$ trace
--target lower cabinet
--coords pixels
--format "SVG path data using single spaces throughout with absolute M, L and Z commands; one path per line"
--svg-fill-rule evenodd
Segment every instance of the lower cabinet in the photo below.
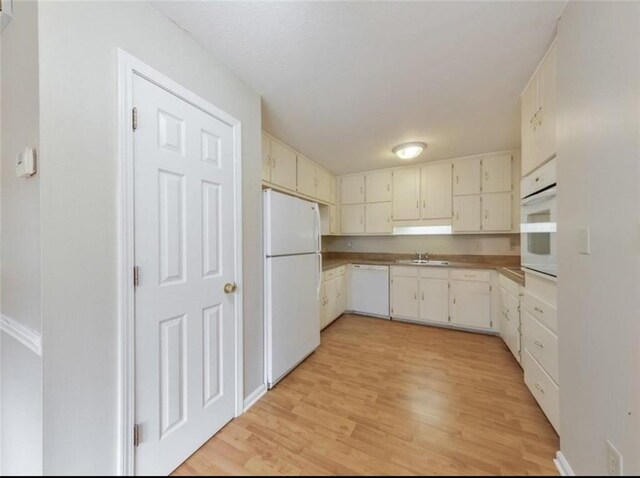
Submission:
M 472 280 L 462 280 L 456 279 L 450 281 L 451 286 L 450 291 L 450 321 L 452 325 L 475 328 L 488 329 L 492 328 L 491 311 L 491 286 L 489 282 Z
M 500 335 L 518 362 L 521 362 L 521 332 L 522 328 L 521 321 L 522 314 L 520 304 L 521 290 L 521 286 L 515 282 L 501 275 L 499 279 L 500 287 L 500 323 L 499 325 Z
M 525 290 L 521 308 L 522 326 L 522 363 L 524 371 L 525 382 L 536 400 L 554 428 L 558 431 L 559 423 L 559 390 L 560 380 L 558 366 L 557 293 L 555 280 L 533 273 L 525 272 Z
M 323 280 L 320 293 L 320 305 L 321 309 L 320 316 L 320 328 L 323 329 L 346 311 L 346 282 L 344 276 L 346 270 L 346 266 L 340 266 L 340 267 L 323 272 Z
M 417 270 L 411 271 L 416 268 L 398 268 L 392 267 L 391 288 L 391 313 L 392 317 L 416 320 L 419 316 L 418 297 L 418 285 Z
M 492 331 L 491 308 L 491 271 L 485 271 L 424 267 L 411 267 L 393 266 L 391 270 L 391 318 L 434 324 L 443 324 L 461 327 Z

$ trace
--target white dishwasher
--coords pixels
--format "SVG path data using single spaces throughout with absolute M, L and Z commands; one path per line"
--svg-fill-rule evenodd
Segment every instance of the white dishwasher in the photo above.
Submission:
M 373 316 L 388 319 L 390 318 L 389 307 L 389 266 L 374 265 L 352 264 L 350 272 L 350 310 L 354 312 Z

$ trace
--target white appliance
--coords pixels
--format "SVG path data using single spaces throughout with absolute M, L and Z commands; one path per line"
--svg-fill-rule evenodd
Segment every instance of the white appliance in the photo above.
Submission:
M 319 296 L 322 274 L 322 264 L 319 208 L 316 204 L 270 190 L 264 190 L 265 295 L 267 384 L 271 388 L 316 349 L 320 343 L 320 311 Z
M 374 265 L 352 264 L 350 272 L 350 310 L 354 312 L 374 316 L 381 318 L 390 319 L 389 306 L 389 266 Z
M 521 186 L 521 260 L 522 266 L 528 269 L 554 276 L 557 274 L 557 256 L 556 233 L 557 228 L 556 183 L 556 160 L 553 159 L 522 179 Z

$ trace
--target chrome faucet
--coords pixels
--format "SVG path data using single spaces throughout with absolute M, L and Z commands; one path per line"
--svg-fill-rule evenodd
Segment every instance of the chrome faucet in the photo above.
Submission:
M 422 261 L 424 256 L 424 260 L 429 261 L 430 253 L 428 252 L 420 253 L 416 251 L 415 253 L 418 261 Z

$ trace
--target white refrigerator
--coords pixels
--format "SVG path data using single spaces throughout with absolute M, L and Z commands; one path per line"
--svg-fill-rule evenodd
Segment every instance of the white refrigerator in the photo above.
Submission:
M 270 389 L 320 345 L 320 317 L 319 296 L 322 273 L 321 241 L 319 208 L 317 204 L 296 198 L 269 189 L 264 191 L 265 305 L 266 327 L 267 383 Z

